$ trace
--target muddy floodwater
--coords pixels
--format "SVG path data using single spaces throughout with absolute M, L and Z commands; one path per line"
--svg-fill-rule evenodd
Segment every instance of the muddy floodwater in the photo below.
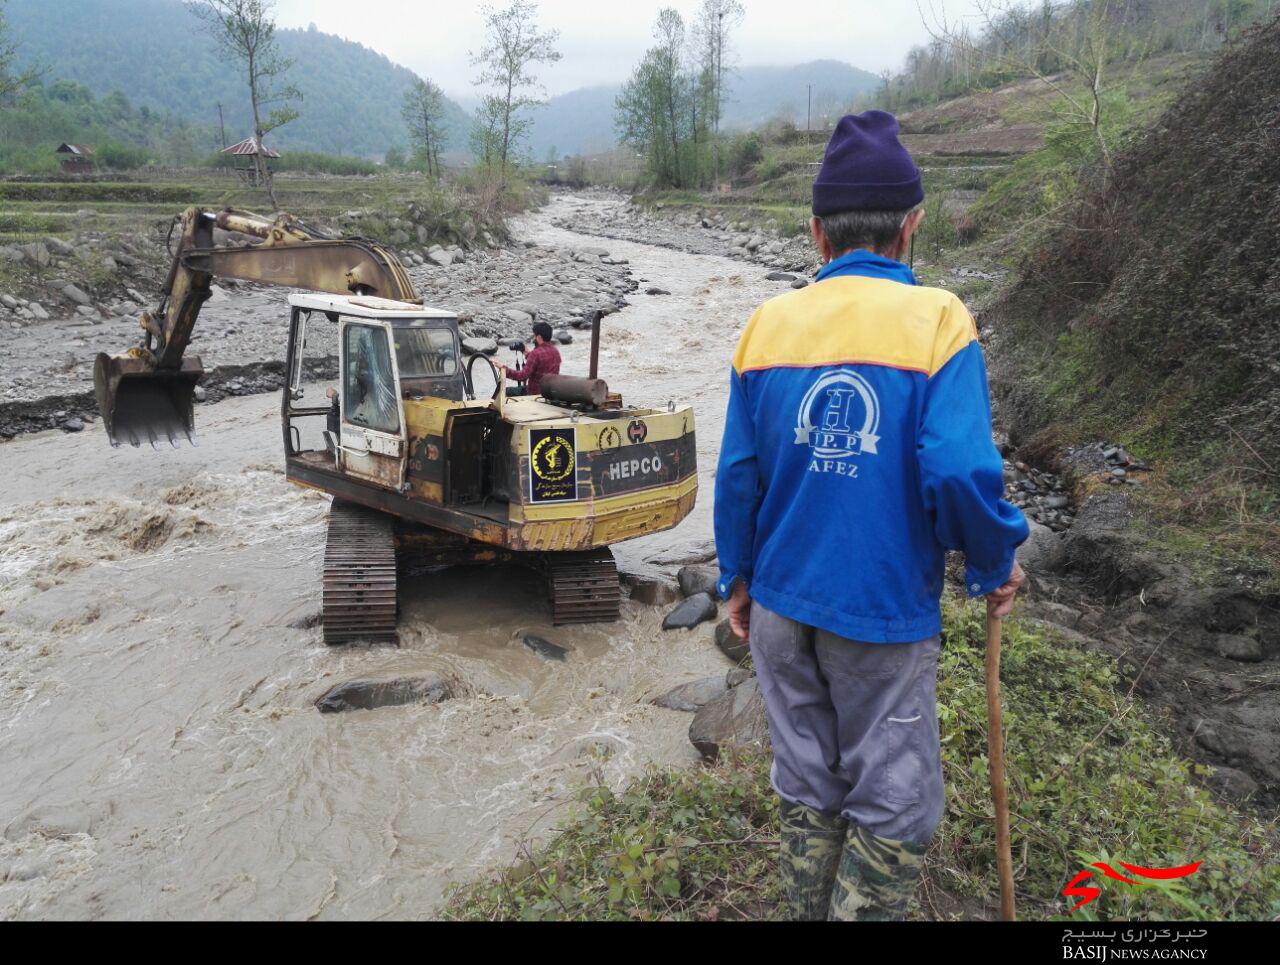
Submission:
M 403 581 L 399 648 L 326 648 L 318 623 L 327 498 L 290 486 L 283 478 L 278 395 L 239 398 L 196 408 L 201 446 L 176 450 L 111 450 L 98 422 L 79 435 L 44 432 L 0 447 L 0 918 L 411 918 L 432 916 L 447 886 L 513 857 L 519 841 L 548 832 L 582 787 L 599 780 L 617 788 L 648 763 L 694 763 L 686 716 L 648 703 L 673 685 L 727 671 L 708 624 L 693 631 L 661 632 L 662 609 L 627 602 L 618 625 L 551 628 L 538 579 L 520 569 L 456 569 Z M 755 304 L 786 287 L 766 280 L 760 267 L 638 244 L 594 239 L 552 226 L 578 207 L 616 204 L 605 199 L 564 197 L 519 224 L 518 235 L 544 244 L 603 247 L 627 260 L 641 285 L 628 308 L 606 319 L 601 373 L 629 402 L 648 405 L 687 400 L 696 408 L 701 485 L 697 510 L 680 528 L 616 548 L 624 572 L 667 572 L 710 555 L 712 481 L 733 343 Z M 441 672 L 461 680 L 465 693 L 441 704 L 320 715 L 312 701 L 344 680 Z M 544 661 L 521 643 L 529 630 L 571 650 L 565 662 Z M 585 374 L 588 345 L 582 334 L 565 352 L 565 372 Z M 671 294 L 643 295 L 653 285 Z

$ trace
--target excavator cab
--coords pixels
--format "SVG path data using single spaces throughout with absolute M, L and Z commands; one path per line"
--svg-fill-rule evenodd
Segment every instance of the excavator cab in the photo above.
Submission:
M 283 411 L 287 455 L 304 457 L 308 462 L 324 461 L 342 474 L 395 490 L 402 489 L 405 478 L 409 437 L 404 402 L 431 398 L 462 403 L 468 394 L 456 318 L 448 312 L 371 296 L 290 295 L 292 309 L 287 353 L 289 380 Z M 335 354 L 338 360 L 337 397 L 326 406 L 298 406 L 305 395 L 305 379 L 319 377 Z M 323 449 L 315 444 L 316 416 L 326 417 Z

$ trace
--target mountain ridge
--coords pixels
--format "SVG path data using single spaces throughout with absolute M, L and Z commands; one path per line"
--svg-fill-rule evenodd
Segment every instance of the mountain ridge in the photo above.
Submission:
M 840 61 L 821 59 L 794 65 L 756 65 L 737 68 L 726 82 L 727 99 L 722 128 L 730 131 L 754 128 L 781 117 L 803 126 L 808 118 L 808 84 L 813 83 L 813 125 L 824 126 L 823 115 L 832 118 L 845 110 L 859 94 L 875 89 L 881 82 L 877 75 Z M 613 105 L 624 84 L 603 83 L 578 88 L 553 97 L 535 112 L 529 147 L 532 156 L 540 160 L 554 147 L 560 155 L 603 152 L 617 145 L 613 122 Z
M 48 66 L 47 82 L 61 79 L 78 82 L 101 96 L 118 89 L 136 106 L 173 115 L 202 128 L 218 131 L 220 104 L 229 144 L 251 134 L 250 111 L 241 69 L 224 58 L 207 29 L 179 0 L 79 0 L 56 18 L 48 16 L 48 0 L 9 0 L 5 11 L 23 63 Z M 407 147 L 407 135 L 400 111 L 403 94 L 418 75 L 370 47 L 312 28 L 279 28 L 277 35 L 282 54 L 295 62 L 285 79 L 303 92 L 299 118 L 269 135 L 269 144 L 283 150 L 305 150 L 381 159 L 389 147 Z M 753 127 L 783 115 L 802 125 L 806 120 L 808 85 L 813 83 L 815 126 L 822 114 L 845 108 L 857 95 L 879 83 L 875 75 L 837 60 L 816 60 L 805 64 L 748 66 L 735 70 L 726 83 L 729 95 L 723 126 L 729 130 Z M 559 94 L 534 111 L 527 155 L 542 161 L 554 150 L 558 156 L 606 151 L 615 147 L 614 103 L 623 84 L 604 82 Z M 447 156 L 456 160 L 468 154 L 474 98 L 446 98 Z
M 235 143 L 252 133 L 247 91 L 239 66 L 226 61 L 204 24 L 176 0 L 80 0 L 60 18 L 49 18 L 46 0 L 8 0 L 7 17 L 22 62 L 47 66 L 46 82 L 61 79 L 79 82 L 100 95 L 119 89 L 135 105 L 180 116 L 204 127 L 219 128 L 218 105 L 222 104 L 227 143 Z M 269 143 L 282 149 L 309 150 L 379 159 L 390 146 L 407 146 L 407 136 L 400 112 L 403 95 L 418 75 L 364 45 L 313 29 L 280 29 L 276 32 L 282 54 L 295 61 L 285 80 L 302 90 L 301 117 L 270 135 Z M 451 153 L 466 152 L 471 118 L 455 102 L 445 101 Z

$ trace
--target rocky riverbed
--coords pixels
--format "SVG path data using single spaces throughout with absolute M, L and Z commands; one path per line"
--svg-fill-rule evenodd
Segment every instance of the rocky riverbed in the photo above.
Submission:
M 402 255 L 416 288 L 427 304 L 458 312 L 464 336 L 528 338 L 534 316 L 560 330 L 583 322 L 594 311 L 617 312 L 637 287 L 624 258 L 613 258 L 607 250 L 584 239 L 580 246 L 548 246 L 526 241 L 492 249 L 426 249 L 431 257 Z M 158 294 L 129 289 L 125 298 L 98 305 L 58 306 L 57 317 L 25 320 L 23 325 L 0 331 L 0 438 L 40 429 L 62 427 L 75 432 L 97 418 L 92 393 L 93 360 L 100 351 L 121 351 L 139 339 L 138 315 Z M 189 351 L 201 358 L 207 372 L 203 385 L 209 399 L 274 390 L 281 385 L 288 310 L 285 291 L 226 280 L 213 285 L 213 297 L 204 305 Z
M 808 236 L 782 233 L 780 225 L 762 227 L 730 219 L 720 212 L 685 209 L 646 209 L 610 192 L 598 192 L 594 194 L 568 197 L 555 224 L 575 232 L 666 247 L 688 253 L 714 255 L 748 261 L 768 268 L 799 273 L 801 279 L 814 273 L 819 265 Z

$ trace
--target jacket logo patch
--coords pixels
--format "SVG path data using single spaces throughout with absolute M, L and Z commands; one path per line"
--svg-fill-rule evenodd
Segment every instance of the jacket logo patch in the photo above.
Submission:
M 807 392 L 799 408 L 795 433 L 795 444 L 809 446 L 813 456 L 808 471 L 855 476 L 857 467 L 844 462 L 847 458 L 863 454 L 878 455 L 880 408 L 878 397 L 867 380 L 856 372 L 847 368 L 823 375 Z

